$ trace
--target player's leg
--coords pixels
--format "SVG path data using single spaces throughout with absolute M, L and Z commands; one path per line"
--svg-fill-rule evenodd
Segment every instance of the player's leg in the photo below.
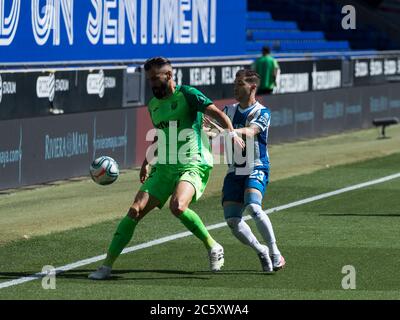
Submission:
M 224 217 L 232 233 L 240 242 L 253 248 L 258 254 L 265 251 L 265 246 L 261 245 L 252 232 L 248 224 L 242 219 L 244 191 L 246 176 L 237 175 L 233 172 L 225 176 L 222 191 L 223 195 L 222 200 L 222 204 L 224 211 Z
M 272 261 L 274 266 L 274 270 L 279 270 L 285 265 L 285 261 L 278 248 L 276 242 L 276 240 L 272 224 L 268 216 L 263 210 L 261 205 L 262 203 L 262 198 L 268 183 L 268 171 L 256 170 L 248 177 L 246 184 L 246 188 L 244 196 L 245 206 L 244 212 L 251 215 L 256 224 L 257 228 L 266 242 L 269 249 Z
M 243 203 L 236 202 L 230 201 L 224 201 L 223 206 L 225 219 L 233 235 L 242 243 L 250 247 L 255 250 L 257 254 L 264 254 L 269 252 L 265 245 L 261 244 L 253 233 L 249 225 L 243 220 L 242 215 L 243 207 Z
M 170 209 L 173 214 L 179 219 L 186 228 L 192 232 L 195 236 L 201 240 L 207 249 L 211 249 L 211 247 L 215 245 L 216 241 L 213 239 L 204 225 L 201 219 L 196 212 L 190 209 L 189 206 L 195 194 L 195 190 L 192 184 L 186 181 L 180 181 L 177 186 L 171 198 L 170 203 Z
M 182 223 L 185 227 L 193 233 L 196 237 L 202 241 L 209 253 L 210 267 L 212 271 L 216 271 L 220 270 L 224 263 L 224 256 L 223 247 L 212 238 L 198 214 L 189 208 L 190 203 L 199 199 L 203 192 L 207 183 L 209 175 L 209 168 L 192 168 L 182 173 L 179 179 L 175 190 L 170 201 L 170 210 Z
M 222 204 L 224 209 L 224 217 L 233 234 L 240 242 L 253 248 L 256 252 L 261 261 L 263 271 L 272 272 L 272 263 L 269 257 L 269 248 L 259 242 L 248 224 L 243 219 L 242 217 L 244 205 L 243 207 L 245 184 L 247 176 L 236 175 L 235 173 L 230 173 L 224 179 Z
M 266 242 L 270 250 L 271 254 L 281 254 L 277 246 L 276 241 L 275 235 L 273 229 L 272 224 L 268 216 L 264 211 L 261 206 L 262 196 L 260 190 L 250 188 L 246 189 L 244 199 L 245 197 L 245 213 L 250 214 L 254 220 L 259 231 Z
M 115 232 L 107 253 L 106 258 L 98 270 L 89 275 L 89 278 L 93 280 L 100 280 L 109 278 L 111 275 L 112 266 L 123 250 L 133 237 L 133 234 L 137 224 L 146 214 L 160 204 L 160 201 L 146 192 L 139 191 L 127 214 L 120 222 Z
M 132 239 L 135 228 L 139 221 L 149 212 L 160 204 L 159 200 L 148 193 L 147 192 L 139 191 L 136 196 L 134 201 L 129 210 L 127 214 L 121 221 L 118 226 L 114 235 L 107 254 L 107 257 L 104 262 L 104 265 L 111 267 L 117 258 L 125 247 L 130 241 Z
M 251 215 L 256 224 L 258 230 L 267 244 L 270 257 L 264 256 L 259 258 L 263 264 L 263 260 L 271 260 L 275 271 L 277 268 L 277 263 L 274 263 L 274 257 L 281 259 L 281 256 L 276 244 L 276 241 L 274 233 L 271 222 L 269 218 L 262 209 L 261 204 L 262 195 L 260 191 L 256 189 L 248 188 L 250 189 L 246 189 L 244 199 L 245 197 L 245 205 L 244 214 Z M 269 261 L 266 262 L 268 265 Z
M 91 274 L 88 278 L 95 279 L 105 279 L 109 277 L 111 273 L 111 269 L 113 264 L 122 251 L 124 247 L 128 244 L 132 237 L 137 223 L 150 211 L 157 206 L 157 207 L 161 208 L 171 194 L 173 189 L 173 180 L 169 181 L 169 175 L 164 166 L 154 166 L 149 176 L 142 186 L 136 196 L 134 201 L 129 210 L 127 216 L 124 217 L 119 224 L 113 238 L 108 251 L 107 256 L 102 266 L 96 272 Z

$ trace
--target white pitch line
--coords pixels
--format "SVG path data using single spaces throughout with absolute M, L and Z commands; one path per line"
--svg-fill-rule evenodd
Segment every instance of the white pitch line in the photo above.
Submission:
M 268 214 L 284 210 L 333 196 L 347 192 L 386 182 L 400 177 L 400 173 L 399 173 L 358 184 L 333 191 L 310 197 L 284 205 L 269 209 L 264 212 Z M 192 232 L 187 231 L 157 239 L 144 243 L 130 247 L 124 249 L 121 254 L 124 254 L 147 248 L 192 235 Z M 67 271 L 103 260 L 106 256 L 105 254 L 79 261 L 63 266 L 56 268 L 54 272 L 59 273 Z M 40 272 L 29 276 L 0 283 L 0 289 L 18 285 L 38 279 L 39 279 L 49 274 Z M 212 225 L 206 227 L 209 230 L 217 229 L 228 225 L 224 222 Z M 252 219 L 249 215 L 242 217 L 246 220 Z

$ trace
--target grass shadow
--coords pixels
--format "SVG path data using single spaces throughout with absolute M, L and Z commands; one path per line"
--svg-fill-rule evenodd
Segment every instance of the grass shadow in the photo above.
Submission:
M 194 272 L 179 270 L 150 269 L 117 269 L 112 271 L 112 276 L 107 280 L 125 280 L 123 281 L 132 280 L 164 280 L 183 279 L 187 279 L 208 280 L 208 277 L 204 277 L 196 276 Z M 78 270 L 70 271 L 59 274 L 56 276 L 62 278 L 77 279 L 87 279 L 89 273 L 95 270 L 81 269 Z M 157 274 L 168 275 L 172 275 L 168 277 L 164 276 L 160 276 L 142 277 L 141 276 L 135 277 L 131 277 L 128 275 L 141 274 L 153 274 L 151 273 Z
M 176 270 L 154 269 L 118 269 L 113 271 L 112 276 L 107 280 L 161 280 L 186 279 L 209 280 L 210 276 L 229 275 L 272 275 L 262 271 L 254 270 L 227 270 L 217 272 L 207 271 L 190 271 Z M 75 279 L 88 279 L 88 275 L 95 270 L 93 269 L 78 269 L 62 272 L 57 274 L 56 278 Z M 23 272 L 0 272 L 0 280 L 13 280 L 24 277 L 32 277 L 36 272 L 25 271 Z M 151 277 L 129 277 L 130 274 L 152 274 L 152 273 L 156 275 Z M 173 275 L 168 277 L 159 277 L 157 274 L 165 275 Z M 43 277 L 37 276 L 38 280 Z
M 27 272 L 0 272 L 0 280 L 13 280 L 24 277 L 29 277 L 34 276 L 34 274 L 38 272 L 36 272 L 25 271 Z M 38 279 L 40 278 L 39 276 Z

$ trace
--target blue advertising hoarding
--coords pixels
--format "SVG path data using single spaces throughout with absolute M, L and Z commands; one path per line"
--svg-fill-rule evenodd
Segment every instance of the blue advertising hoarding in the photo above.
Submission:
M 245 54 L 245 22 L 246 0 L 0 0 L 0 62 L 7 63 L 55 62 L 121 60 L 147 59 L 149 56 L 162 55 L 169 57 L 187 57 L 230 56 Z

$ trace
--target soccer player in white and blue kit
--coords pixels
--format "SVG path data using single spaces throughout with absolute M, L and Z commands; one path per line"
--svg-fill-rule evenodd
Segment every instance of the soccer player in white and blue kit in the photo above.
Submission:
M 263 271 L 270 272 L 280 270 L 286 263 L 278 248 L 271 222 L 267 214 L 262 210 L 262 199 L 265 193 L 269 180 L 269 171 L 270 165 L 267 142 L 271 116 L 270 110 L 258 102 L 255 97 L 260 80 L 259 75 L 253 70 L 239 70 L 236 75 L 234 86 L 234 95 L 238 103 L 225 107 L 224 111 L 231 120 L 237 134 L 243 137 L 246 142 L 245 152 L 240 151 L 242 160 L 236 161 L 238 157 L 233 156 L 233 160 L 229 167 L 228 172 L 224 180 L 222 201 L 225 219 L 233 234 L 238 240 L 254 249 L 258 255 L 262 265 Z M 267 246 L 260 243 L 248 225 L 243 219 L 243 215 L 250 215 L 253 219 Z

